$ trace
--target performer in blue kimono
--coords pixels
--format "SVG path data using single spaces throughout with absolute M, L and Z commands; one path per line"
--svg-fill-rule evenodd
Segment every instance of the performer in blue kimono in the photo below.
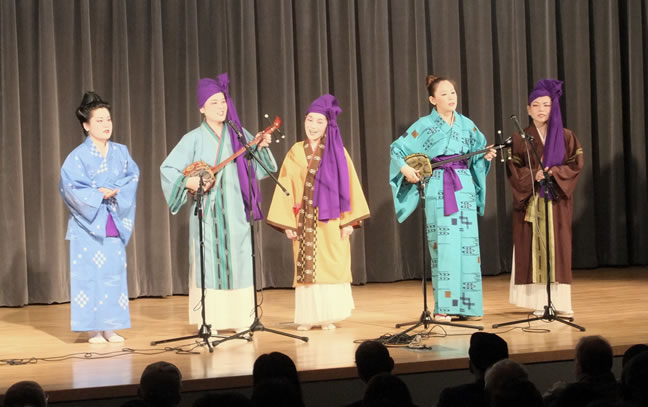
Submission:
M 71 327 L 73 331 L 88 331 L 89 343 L 123 342 L 124 338 L 113 331 L 130 327 L 129 303 L 126 267 L 126 246 L 132 234 L 135 219 L 136 193 L 139 177 L 139 169 L 131 157 L 126 146 L 109 141 L 113 128 L 110 109 L 110 105 L 93 92 L 86 92 L 76 113 L 86 136 L 85 141 L 70 153 L 62 166 L 59 190 L 71 213 L 68 224 L 66 239 L 70 241 L 71 296 Z
M 486 190 L 486 178 L 495 150 L 491 149 L 485 154 L 476 155 L 467 160 L 453 162 L 434 169 L 425 188 L 425 211 L 427 222 L 426 228 L 431 258 L 432 280 L 435 304 L 434 318 L 440 321 L 450 321 L 453 316 L 462 319 L 480 319 L 483 314 L 479 240 L 477 214 L 483 215 Z M 419 119 L 407 129 L 407 132 L 391 144 L 390 180 L 398 221 L 403 222 L 416 208 L 419 202 L 419 194 L 416 184 L 421 180 L 420 172 L 406 164 L 405 157 L 414 153 L 424 153 L 433 161 L 439 161 L 486 148 L 486 139 L 470 119 L 456 112 L 457 96 L 453 81 L 429 75 L 426 82 L 430 102 L 434 107 L 429 115 Z
M 248 328 L 253 322 L 254 312 L 253 267 L 251 253 L 251 234 L 248 220 L 249 206 L 249 180 L 253 187 L 252 205 L 255 221 L 263 218 L 260 207 L 261 197 L 257 180 L 268 175 L 255 162 L 252 179 L 248 180 L 247 159 L 241 155 L 216 172 L 214 180 L 203 187 L 207 192 L 203 197 L 203 227 L 205 254 L 206 321 L 211 325 L 213 335 L 219 330 L 232 329 L 238 332 Z M 184 136 L 161 165 L 161 184 L 168 205 L 173 215 L 187 202 L 189 193 L 199 189 L 199 176 L 184 175 L 183 171 L 194 162 L 202 161 L 214 168 L 243 147 L 232 125 L 250 141 L 253 136 L 242 127 L 228 90 L 230 82 L 225 72 L 215 80 L 208 78 L 200 79 L 198 86 L 198 107 L 204 118 L 200 126 Z M 189 239 L 189 319 L 192 324 L 201 325 L 200 248 L 198 216 L 194 216 L 196 201 L 191 199 Z M 271 135 L 263 135 L 261 141 L 257 144 L 260 157 L 270 171 L 277 171 L 277 165 L 269 149 L 265 148 L 271 143 Z

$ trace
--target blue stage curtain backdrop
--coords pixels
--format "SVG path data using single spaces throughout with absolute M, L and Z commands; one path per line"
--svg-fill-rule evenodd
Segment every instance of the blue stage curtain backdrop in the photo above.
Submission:
M 69 152 L 83 140 L 74 112 L 85 90 L 95 90 L 113 105 L 114 141 L 127 144 L 141 171 L 135 232 L 128 249 L 130 297 L 161 296 L 188 292 L 188 211 L 171 217 L 160 187 L 159 165 L 183 135 L 200 124 L 195 91 L 198 78 L 228 72 L 232 81 L 231 92 L 245 127 L 254 132 L 267 126 L 262 115 L 281 116 L 287 140 L 271 146 L 279 164 L 294 141 L 303 139 L 303 117 L 310 102 L 324 92 L 335 93 L 344 112 L 338 117 L 342 137 L 358 171 L 373 216 L 352 237 L 353 283 L 384 282 L 421 277 L 423 252 L 419 213 L 398 225 L 388 183 L 389 145 L 417 118 L 430 112 L 423 80 L 428 73 L 454 78 L 458 85 L 459 111 L 471 118 L 493 143 L 498 129 L 507 137 L 514 131 L 508 117 L 516 113 L 525 126 L 527 94 L 538 79 L 548 77 L 564 79 L 563 118 L 583 144 L 586 165 L 574 196 L 573 249 L 574 268 L 648 264 L 647 158 L 648 9 L 642 0 L 391 0 L 1 0 L 0 5 L 0 209 L 0 306 L 69 301 L 68 243 L 64 239 L 68 215 L 57 188 L 61 164 Z M 489 175 L 486 214 L 480 221 L 482 273 L 490 275 L 511 270 L 511 194 L 504 168 L 497 158 Z M 258 274 L 261 287 L 287 287 L 292 284 L 293 264 L 289 241 L 263 223 L 256 228 Z M 262 181 L 264 211 L 268 209 L 274 185 L 268 180 Z

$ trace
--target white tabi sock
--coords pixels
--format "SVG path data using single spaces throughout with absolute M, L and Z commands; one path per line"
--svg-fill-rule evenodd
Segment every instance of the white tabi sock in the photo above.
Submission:
M 111 330 L 107 330 L 109 331 L 103 331 L 103 335 L 108 342 L 115 343 L 120 343 L 124 342 L 124 338 L 119 335 L 113 331 Z
M 103 337 L 100 331 L 88 331 L 88 342 L 92 344 L 96 344 L 107 343 L 106 339 Z

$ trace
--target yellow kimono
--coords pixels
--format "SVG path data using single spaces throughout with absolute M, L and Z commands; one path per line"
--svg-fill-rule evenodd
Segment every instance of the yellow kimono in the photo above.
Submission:
M 297 142 L 287 154 L 279 174 L 279 180 L 290 193 L 287 197 L 278 186 L 275 191 L 267 218 L 268 224 L 282 231 L 289 229 L 294 230 L 299 235 L 293 242 L 295 273 L 293 286 L 297 287 L 301 285 L 350 283 L 352 279 L 349 238 L 341 239 L 341 228 L 347 226 L 360 227 L 363 220 L 370 216 L 369 209 L 354 167 L 346 149 L 345 154 L 349 172 L 349 179 L 351 210 L 341 214 L 340 218 L 324 222 L 317 220 L 317 208 L 312 207 L 314 180 L 324 148 L 325 136 L 320 141 L 318 151 L 314 156 L 309 142 Z M 316 224 L 315 228 L 309 227 Z

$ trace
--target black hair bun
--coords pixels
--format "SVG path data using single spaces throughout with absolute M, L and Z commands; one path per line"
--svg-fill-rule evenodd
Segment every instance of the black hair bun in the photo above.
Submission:
M 109 103 L 105 101 L 96 93 L 92 91 L 86 91 L 83 96 L 80 105 L 76 111 L 76 115 L 83 129 L 83 123 L 87 123 L 90 119 L 90 115 L 92 111 L 101 108 L 107 108 L 110 112 L 110 107 Z

